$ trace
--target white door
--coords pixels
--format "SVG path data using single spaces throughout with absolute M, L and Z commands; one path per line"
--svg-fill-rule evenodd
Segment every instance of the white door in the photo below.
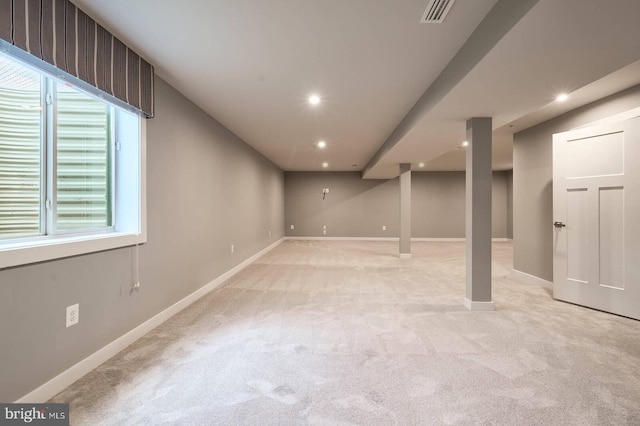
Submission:
M 576 130 L 554 135 L 553 142 L 554 298 L 565 301 L 625 316 L 640 319 L 640 117 L 622 122 Z

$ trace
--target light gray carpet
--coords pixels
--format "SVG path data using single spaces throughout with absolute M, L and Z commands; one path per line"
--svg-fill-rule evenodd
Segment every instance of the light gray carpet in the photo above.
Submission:
M 360 424 L 365 425 L 493 424 L 516 425 L 640 425 L 640 322 L 552 300 L 548 290 L 522 282 L 511 276 L 511 244 L 494 243 L 493 264 L 495 312 L 470 312 L 464 309 L 464 243 L 413 243 L 413 260 L 400 260 L 397 256 L 397 243 L 288 241 L 55 397 L 52 402 L 70 402 L 72 424 L 283 425 L 313 424 L 332 425 Z

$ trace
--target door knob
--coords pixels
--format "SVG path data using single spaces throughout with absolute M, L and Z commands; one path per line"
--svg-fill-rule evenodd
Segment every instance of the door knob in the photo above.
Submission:
M 563 222 L 557 221 L 553 223 L 554 227 L 559 228 L 566 227 L 566 226 Z

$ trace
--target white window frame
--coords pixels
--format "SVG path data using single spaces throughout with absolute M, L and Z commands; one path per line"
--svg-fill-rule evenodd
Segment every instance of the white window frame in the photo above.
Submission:
M 60 71 L 43 61 L 24 52 L 2 41 L 0 49 L 20 62 L 26 62 L 40 72 L 51 75 L 59 80 L 66 81 L 86 92 L 90 93 L 119 108 L 115 108 L 117 116 L 122 114 L 121 108 L 136 113 L 138 126 L 137 132 L 131 130 L 132 121 L 128 132 L 123 132 L 124 127 L 120 125 L 116 126 L 115 142 L 119 145 L 114 157 L 115 167 L 114 207 L 116 222 L 112 228 L 84 233 L 72 234 L 63 234 L 28 237 L 22 239 L 0 240 L 0 269 L 108 250 L 147 243 L 146 208 L 146 120 L 139 111 L 134 111 L 131 107 L 76 78 Z M 122 122 L 121 116 L 115 119 Z

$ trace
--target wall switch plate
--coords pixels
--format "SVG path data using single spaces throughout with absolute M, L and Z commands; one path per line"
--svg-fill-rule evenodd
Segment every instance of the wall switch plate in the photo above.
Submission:
M 329 192 L 329 188 L 323 188 L 323 194 L 328 194 Z
M 72 326 L 78 323 L 79 321 L 79 304 L 73 304 L 75 305 L 68 306 L 66 309 L 66 326 L 67 328 Z
M 295 228 L 293 224 L 291 225 L 290 226 L 291 231 L 292 230 L 296 229 Z
M 231 252 L 233 255 L 234 251 L 234 246 L 232 243 L 231 248 Z
M 323 235 L 326 235 L 327 233 L 326 229 L 323 230 Z
M 325 225 L 323 225 L 323 230 L 326 230 L 327 228 L 327 226 Z
M 268 236 L 271 236 L 271 230 L 268 231 Z
M 383 231 L 386 231 L 387 229 L 386 225 L 383 225 L 382 228 Z

